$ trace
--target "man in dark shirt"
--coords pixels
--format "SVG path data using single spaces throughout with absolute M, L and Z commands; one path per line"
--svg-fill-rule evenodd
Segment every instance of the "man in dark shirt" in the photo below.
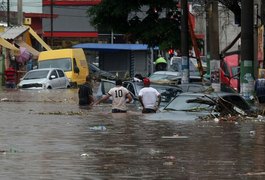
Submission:
M 88 76 L 87 75 L 86 80 L 85 84 L 84 84 L 80 86 L 78 91 L 79 101 L 79 105 L 82 106 L 86 106 L 90 105 L 94 102 L 93 93 L 91 82 L 91 78 Z
M 16 86 L 16 73 L 15 69 L 11 66 L 10 67 L 6 69 L 4 73 L 5 73 L 5 82 L 6 88 L 15 88 Z

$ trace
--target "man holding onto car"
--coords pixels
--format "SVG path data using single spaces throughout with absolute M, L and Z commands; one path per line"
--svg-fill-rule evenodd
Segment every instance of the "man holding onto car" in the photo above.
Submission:
M 127 108 L 126 103 L 130 103 L 132 101 L 132 97 L 130 93 L 126 88 L 122 86 L 122 80 L 118 79 L 117 81 L 116 79 L 116 86 L 110 89 L 108 93 L 94 104 L 96 105 L 100 103 L 105 101 L 111 97 L 112 97 L 112 113 L 125 113 L 127 112 Z
M 142 111 L 142 113 L 156 113 L 157 110 L 160 105 L 161 100 L 161 96 L 159 92 L 155 89 L 151 87 L 150 86 L 150 80 L 148 78 L 144 78 L 143 80 L 144 86 L 139 92 L 139 100 L 143 108 Z

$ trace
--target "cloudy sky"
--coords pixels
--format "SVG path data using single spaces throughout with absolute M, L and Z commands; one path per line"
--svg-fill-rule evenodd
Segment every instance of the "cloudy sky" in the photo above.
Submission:
M 42 0 L 22 0 L 23 8 L 23 12 L 27 12 L 40 13 L 42 12 Z M 9 0 L 10 2 L 10 10 L 13 11 L 17 11 L 17 4 L 18 0 Z M 0 0 L 1 3 L 3 3 L 7 4 L 7 0 Z

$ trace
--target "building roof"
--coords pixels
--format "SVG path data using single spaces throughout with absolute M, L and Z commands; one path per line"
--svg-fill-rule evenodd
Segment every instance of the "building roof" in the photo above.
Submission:
M 28 30 L 29 28 L 25 26 L 13 26 L 15 27 L 10 27 L 6 28 L 5 33 L 4 31 L 1 35 L 0 33 L 0 37 L 4 38 L 5 39 L 14 39 L 18 37 Z
M 145 44 L 108 44 L 90 43 L 81 43 L 83 44 L 78 44 L 73 46 L 73 48 L 81 48 L 89 50 L 106 51 L 118 51 L 122 50 L 133 51 L 137 51 L 135 50 L 142 51 L 149 50 L 150 48 Z M 159 48 L 155 48 L 156 51 Z

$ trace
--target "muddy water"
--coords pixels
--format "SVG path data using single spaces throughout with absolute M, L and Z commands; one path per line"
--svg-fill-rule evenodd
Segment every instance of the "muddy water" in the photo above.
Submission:
M 0 95 L 0 162 L 1 166 L 0 173 L 0 179 L 10 180 L 17 179 L 67 179 L 71 180 L 96 179 L 193 179 L 265 179 L 265 121 L 248 121 L 235 123 L 229 122 L 218 123 L 212 122 L 194 122 L 158 121 L 146 120 L 134 105 L 130 105 L 130 112 L 126 114 L 110 114 L 111 105 L 107 104 L 96 106 L 91 109 L 80 109 L 77 105 L 76 89 L 67 90 L 33 91 L 21 91 L 15 90 L 11 91 L 1 90 Z

